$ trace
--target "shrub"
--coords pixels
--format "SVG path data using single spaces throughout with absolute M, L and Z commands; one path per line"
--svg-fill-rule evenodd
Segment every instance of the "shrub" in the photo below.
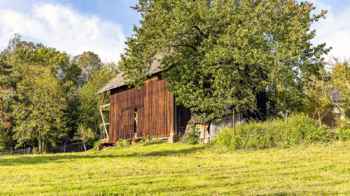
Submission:
M 147 135 L 146 140 L 147 141 L 149 142 L 152 141 L 152 137 L 149 135 Z
M 117 145 L 117 149 L 125 148 L 124 147 L 124 140 L 123 139 L 119 139 Z
M 284 148 L 288 147 L 292 145 L 305 144 L 316 142 L 326 142 L 332 140 L 337 139 L 337 134 L 326 127 L 320 127 L 316 120 L 303 113 L 289 115 L 288 121 L 280 118 L 263 122 L 258 122 L 254 121 L 244 124 L 237 125 L 236 130 L 236 137 L 233 139 L 233 129 L 225 129 L 219 133 L 214 144 L 226 146 L 230 149 L 245 149 L 249 148 L 260 149 L 273 147 Z
M 189 132 L 187 133 L 188 143 L 191 144 L 197 144 L 199 143 L 198 132 L 199 134 L 198 129 L 195 125 L 192 125 Z
M 35 147 L 32 149 L 32 153 L 35 154 L 40 154 L 39 151 L 38 147 Z
M 350 140 L 350 125 L 349 123 L 344 121 L 340 121 L 337 134 L 339 139 L 340 140 L 344 141 L 346 140 Z

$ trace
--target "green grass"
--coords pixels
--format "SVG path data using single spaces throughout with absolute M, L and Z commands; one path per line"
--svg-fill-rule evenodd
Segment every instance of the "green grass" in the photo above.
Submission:
M 214 146 L 192 145 L 182 144 L 168 144 L 138 145 L 125 149 L 115 149 L 98 152 L 94 151 L 78 153 L 14 156 L 6 156 L 0 157 L 0 193 L 4 195 L 138 195 L 289 195 L 350 195 L 350 142 L 334 142 L 301 146 L 297 146 L 286 149 L 240 150 L 228 152 L 221 148 Z

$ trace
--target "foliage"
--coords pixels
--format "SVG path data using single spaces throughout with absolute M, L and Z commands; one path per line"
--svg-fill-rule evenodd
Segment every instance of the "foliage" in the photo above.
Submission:
M 86 84 L 78 89 L 78 97 L 80 101 L 80 105 L 78 106 L 77 111 L 79 115 L 79 122 L 86 127 L 90 127 L 95 134 L 99 134 L 100 126 L 102 122 L 100 111 L 99 112 L 101 102 L 104 95 L 96 95 L 96 92 L 101 88 L 113 78 L 114 78 L 117 72 L 113 65 L 108 66 L 106 65 L 101 67 L 101 70 L 92 74 L 92 79 L 88 80 Z M 109 102 L 109 95 L 108 93 L 104 102 Z M 108 119 L 108 115 L 107 117 L 104 119 Z M 104 108 L 107 109 L 109 108 Z
M 198 144 L 199 143 L 199 139 L 198 134 L 199 134 L 198 129 L 195 125 L 193 125 L 190 127 L 190 131 L 187 134 L 188 143 L 194 145 L 194 144 Z
M 87 128 L 83 126 L 85 125 L 80 124 L 78 128 L 78 130 L 76 134 L 76 137 L 74 137 L 78 140 L 81 140 L 83 142 L 84 146 L 84 150 L 86 151 L 86 144 L 89 140 L 94 139 L 95 135 L 94 131 L 93 133 L 91 129 L 92 128 Z
M 321 119 L 328 113 L 332 112 L 333 108 L 334 108 L 332 95 L 334 88 L 332 82 L 332 80 L 327 72 L 323 70 L 320 70 L 320 76 L 319 78 L 314 76 L 310 78 L 310 82 L 309 82 L 305 91 L 305 93 L 308 97 L 309 98 L 305 105 L 304 110 L 305 111 L 310 114 L 314 117 L 318 119 L 321 125 Z
M 10 107 L 12 103 L 18 96 L 16 92 L 16 85 L 22 75 L 17 72 L 13 72 L 13 65 L 5 63 L 4 59 L 7 59 L 3 56 L 0 56 L 0 107 L 1 111 L 0 134 L 0 152 L 3 151 L 8 150 L 12 147 L 14 143 L 13 138 L 13 126 L 11 122 L 12 120 L 12 108 Z
M 10 145 L 9 144 L 9 142 L 13 139 L 11 138 L 12 134 L 9 134 L 6 129 L 5 129 L 3 125 L 1 125 L 0 128 L 0 152 L 3 152 L 9 149 Z
M 7 64 L 4 62 L 3 58 L 0 57 L 0 95 L 1 109 L 2 115 L 1 117 L 3 122 L 5 120 L 3 114 L 3 105 L 8 103 L 16 98 L 17 98 L 16 87 L 16 82 L 18 82 L 21 76 L 21 74 L 13 71 L 13 65 Z
M 84 53 L 73 57 L 71 61 L 73 62 L 71 63 L 77 65 L 77 67 L 79 67 L 81 71 L 81 74 L 79 78 L 79 83 L 81 86 L 87 82 L 88 80 L 92 79 L 93 74 L 100 71 L 101 68 L 103 64 L 102 64 L 101 60 L 98 55 L 93 52 L 87 51 L 89 52 L 82 52 Z
M 41 153 L 59 143 L 68 142 L 72 140 L 78 129 L 78 123 L 90 128 L 94 133 L 98 133 L 101 121 L 101 117 L 99 111 L 99 105 L 102 97 L 94 94 L 112 78 L 117 74 L 115 63 L 102 63 L 98 55 L 91 52 L 84 52 L 83 54 L 72 57 L 63 51 L 63 53 L 53 48 L 31 42 L 22 41 L 18 33 L 10 40 L 7 48 L 0 53 L 1 64 L 7 67 L 5 71 L 11 70 L 15 76 L 18 72 L 23 75 L 23 79 L 17 83 L 21 86 L 17 92 L 20 99 L 14 102 L 5 103 L 6 117 L 5 127 L 11 127 L 4 130 L 0 129 L 0 150 L 7 148 L 24 145 L 29 146 L 35 146 L 39 145 L 39 152 Z M 15 89 L 13 85 L 3 83 L 7 89 Z M 8 78 L 3 78 L 4 82 L 9 82 Z M 3 98 L 6 93 L 0 94 Z
M 328 63 L 331 69 L 330 76 L 332 79 L 332 85 L 338 88 L 334 90 L 336 91 L 340 89 L 339 93 L 344 97 L 349 98 L 350 94 L 350 61 L 346 59 L 345 58 L 342 62 L 339 58 L 332 57 L 332 61 Z
M 333 89 L 332 88 L 332 93 L 334 93 L 338 95 L 340 99 L 340 101 L 342 105 L 340 106 L 338 103 L 337 107 L 340 108 L 344 118 L 345 118 L 349 121 L 350 120 L 349 116 L 350 100 L 350 60 L 346 59 L 342 60 L 342 61 L 338 58 L 332 57 L 332 62 L 331 60 L 328 64 L 331 70 L 329 74 L 331 78 Z
M 152 137 L 149 135 L 147 135 L 146 140 L 147 141 L 149 142 L 152 141 Z
M 219 133 L 216 139 L 215 143 L 219 145 L 225 146 L 231 149 L 247 149 L 252 148 L 257 149 L 261 149 L 274 147 L 281 148 L 289 147 L 294 145 L 307 144 L 318 142 L 325 142 L 339 139 L 336 133 L 326 127 L 319 126 L 318 121 L 303 113 L 289 115 L 288 122 L 283 119 L 279 119 L 269 120 L 265 122 L 256 122 L 252 121 L 245 124 L 241 124 L 236 127 L 236 137 L 233 138 L 233 129 L 226 129 Z
M 123 139 L 119 139 L 118 141 L 117 148 L 118 149 L 124 148 L 124 140 Z
M 66 97 L 64 93 L 63 87 L 58 79 L 53 74 L 49 66 L 32 66 L 27 66 L 26 75 L 24 75 L 22 81 L 18 85 L 18 92 L 20 101 L 14 104 L 14 114 L 17 126 L 13 129 L 15 133 L 14 137 L 17 141 L 17 147 L 18 147 L 26 143 L 32 145 L 38 144 L 40 154 L 48 150 L 48 145 L 56 146 L 56 142 L 65 135 L 68 130 L 65 124 L 64 112 L 62 111 L 66 109 Z
M 200 117 L 220 117 L 232 109 L 233 105 L 238 111 L 256 110 L 256 94 L 267 90 L 271 107 L 278 107 L 283 110 L 289 109 L 294 110 L 301 106 L 304 100 L 303 91 L 303 81 L 323 67 L 321 56 L 329 51 L 324 44 L 314 47 L 310 40 L 315 37 L 315 30 L 309 30 L 312 24 L 325 16 L 326 11 L 322 11 L 320 14 L 311 16 L 311 12 L 315 9 L 312 3 L 304 2 L 298 3 L 294 0 L 282 1 L 263 0 L 259 1 L 243 0 L 211 0 L 205 1 L 191 0 L 173 1 L 169 0 L 155 1 L 140 0 L 138 5 L 132 8 L 141 13 L 142 18 L 140 27 L 134 26 L 134 35 L 127 39 L 126 43 L 128 47 L 125 53 L 121 55 L 120 67 L 124 74 L 124 78 L 130 79 L 129 85 L 141 87 L 148 74 L 152 62 L 161 61 L 162 76 L 168 80 L 167 90 L 174 93 L 177 97 L 177 103 L 200 113 Z
M 344 59 L 342 62 L 339 58 L 332 57 L 330 62 L 327 63 L 329 70 L 320 70 L 319 77 L 313 76 L 308 84 L 307 88 L 305 89 L 305 93 L 309 99 L 305 106 L 305 111 L 317 118 L 321 120 L 326 114 L 333 113 L 334 109 L 340 110 L 343 118 L 349 120 L 349 116 L 350 100 L 350 64 L 349 60 Z

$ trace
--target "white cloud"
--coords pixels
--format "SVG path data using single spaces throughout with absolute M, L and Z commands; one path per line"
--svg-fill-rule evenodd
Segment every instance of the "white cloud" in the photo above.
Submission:
M 316 13 L 320 13 L 321 10 L 328 10 L 328 13 L 326 15 L 326 20 L 322 19 L 312 25 L 312 29 L 316 29 L 316 36 L 313 41 L 314 45 L 319 44 L 326 42 L 326 46 L 334 48 L 329 52 L 336 57 L 345 58 L 343 57 L 350 58 L 350 28 L 349 24 L 350 20 L 350 7 L 345 8 L 341 13 L 336 13 L 333 11 L 331 6 L 319 0 L 313 0 L 314 4 L 317 8 Z
M 25 41 L 33 41 L 37 43 L 42 43 L 49 47 L 53 47 L 61 51 L 65 51 L 69 54 L 75 55 L 80 54 L 85 51 L 93 51 L 98 54 L 103 61 L 112 61 L 110 60 L 118 61 L 120 57 L 119 55 L 123 52 L 125 37 L 122 32 L 120 25 L 107 21 L 103 21 L 96 16 L 91 16 L 83 15 L 70 8 L 57 4 L 43 4 L 39 5 L 35 5 L 26 13 L 9 9 L 0 9 L 0 50 L 6 47 L 9 40 L 13 37 L 14 33 L 20 33 Z

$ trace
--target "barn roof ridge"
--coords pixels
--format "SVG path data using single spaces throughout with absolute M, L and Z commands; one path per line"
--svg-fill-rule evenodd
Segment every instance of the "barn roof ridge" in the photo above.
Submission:
M 128 79 L 124 79 L 123 74 L 125 72 L 119 72 L 115 78 L 114 78 L 102 88 L 99 90 L 98 90 L 96 94 L 100 94 L 107 91 L 124 86 L 125 86 L 128 81 L 131 81 Z M 147 75 L 152 75 L 160 72 L 163 71 L 160 67 L 160 61 L 159 61 L 162 57 L 162 55 L 155 55 L 155 61 L 154 59 L 149 70 L 148 71 Z

